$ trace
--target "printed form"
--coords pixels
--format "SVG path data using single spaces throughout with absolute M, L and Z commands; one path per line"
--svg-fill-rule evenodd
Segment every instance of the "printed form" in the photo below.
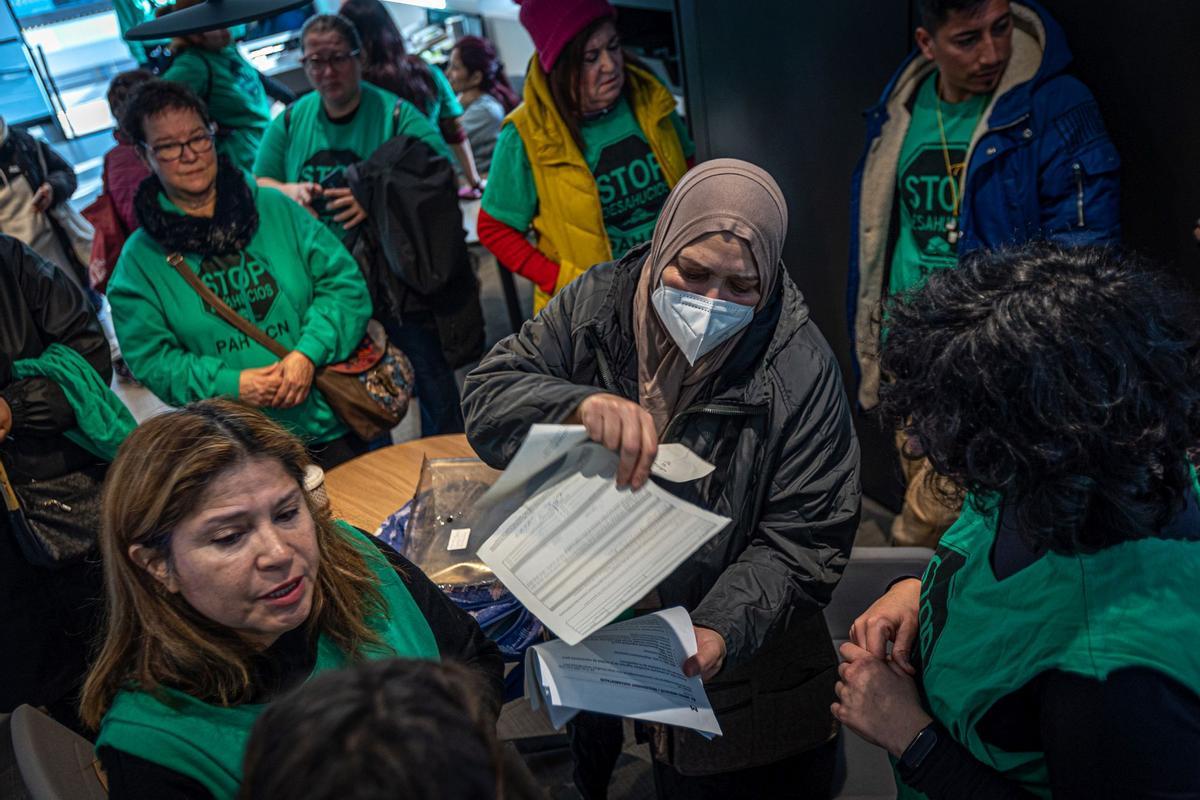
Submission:
M 726 526 L 730 520 L 677 498 L 651 482 L 638 491 L 615 487 L 618 455 L 588 440 L 581 426 L 535 426 L 502 477 L 479 502 L 491 504 L 503 518 L 477 554 L 516 597 L 567 645 L 574 645 L 604 626 L 647 594 L 705 542 Z M 713 469 L 681 445 L 666 446 L 665 467 L 657 463 L 653 471 L 667 480 L 693 480 Z
M 608 625 L 573 647 L 561 640 L 539 644 L 526 651 L 526 694 L 535 710 L 543 706 L 552 724 L 559 729 L 581 709 L 690 728 L 709 738 L 722 732 L 699 677 L 685 677 L 680 669 L 685 659 L 697 651 L 691 620 L 686 610 L 678 606 L 642 617 Z

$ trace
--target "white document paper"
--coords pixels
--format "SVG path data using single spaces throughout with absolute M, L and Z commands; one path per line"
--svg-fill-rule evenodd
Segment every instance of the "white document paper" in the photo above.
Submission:
M 533 468 L 533 459 L 519 464 L 520 454 L 513 461 L 524 475 L 540 477 L 503 508 L 505 518 L 478 551 L 478 556 L 526 607 L 568 645 L 577 644 L 645 596 L 699 547 L 727 525 L 730 520 L 675 497 L 651 482 L 636 492 L 614 485 L 618 456 L 597 443 L 576 441 L 553 467 Z M 544 454 L 560 449 L 569 437 L 564 434 L 555 439 L 542 436 L 536 445 Z M 513 510 L 510 506 L 531 493 Z
M 533 708 L 544 707 L 552 724 L 559 729 L 580 709 L 695 729 L 708 738 L 722 733 L 699 677 L 684 677 L 681 664 L 697 650 L 691 619 L 685 609 L 676 606 L 647 616 L 608 625 L 573 647 L 560 639 L 535 646 L 526 651 L 526 694 Z
M 539 472 L 578 445 L 590 440 L 584 425 L 534 424 L 506 469 L 480 501 L 485 504 L 520 488 Z M 652 474 L 672 482 L 686 482 L 704 477 L 714 470 L 714 466 L 703 460 L 684 445 L 677 443 L 661 444 L 651 468 Z

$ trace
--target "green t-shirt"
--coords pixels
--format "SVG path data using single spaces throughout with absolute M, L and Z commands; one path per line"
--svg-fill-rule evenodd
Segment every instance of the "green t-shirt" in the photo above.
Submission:
M 950 242 L 946 223 L 954 220 L 955 198 L 970 141 L 981 114 L 989 102 L 990 95 L 978 95 L 956 104 L 940 101 L 947 147 L 943 147 L 943 141 L 937 118 L 936 71 L 919 86 L 913 106 L 911 121 L 902 146 L 897 173 L 897 195 L 899 203 L 899 228 L 890 270 L 889 293 L 897 294 L 920 287 L 929 270 L 953 266 L 957 263 L 956 246 Z M 947 169 L 947 152 L 954 178 L 949 177 Z
M 112 6 L 115 13 L 120 34 L 123 40 L 126 32 L 130 29 L 154 18 L 154 12 L 157 7 L 168 4 L 165 0 L 113 0 Z M 145 41 L 124 41 L 134 59 L 141 67 L 147 64 L 149 52 L 157 46 L 166 45 L 170 41 L 166 39 Z
M 415 106 L 376 86 L 363 81 L 361 104 L 348 118 L 334 121 L 327 115 L 316 92 L 312 92 L 295 101 L 287 112 L 278 115 L 266 129 L 254 166 L 254 175 L 284 182 L 315 182 L 329 187 L 346 185 L 343 173 L 346 167 L 369 158 L 375 150 L 395 135 L 404 134 L 418 138 L 430 145 L 438 153 L 449 160 L 450 154 L 440 134 Z M 320 219 L 340 237 L 344 234 L 343 226 L 332 219 L 333 214 L 325 214 Z M 398 105 L 399 117 L 393 120 Z
M 244 754 L 253 726 L 268 704 L 246 704 L 228 707 L 214 706 L 179 691 L 163 687 L 160 696 L 136 690 L 121 690 L 102 721 L 96 747 L 112 747 L 188 776 L 205 786 L 216 800 L 234 800 L 241 785 Z M 368 621 L 384 646 L 367 649 L 363 655 L 370 660 L 396 657 L 436 661 L 440 659 L 437 641 L 422 612 L 393 567 L 365 535 L 339 521 L 339 528 L 366 560 L 384 600 L 386 613 Z M 310 679 L 322 672 L 348 666 L 348 657 L 323 635 L 318 640 L 317 657 Z
M 235 45 L 231 44 L 217 52 L 198 47 L 188 47 L 178 54 L 162 78 L 188 85 L 207 104 L 210 114 L 219 127 L 218 151 L 228 156 L 237 168 L 248 171 L 253 166 L 260 142 L 270 120 L 270 101 L 265 92 L 258 72 L 240 53 Z
M 298 205 L 278 191 L 250 185 L 260 222 L 246 249 L 229 263 L 185 253 L 186 262 L 224 302 L 290 350 L 300 350 L 318 367 L 345 359 L 362 337 L 373 306 L 357 263 L 339 240 Z M 142 228 L 134 232 L 125 244 L 108 288 L 114 326 L 130 369 L 157 396 L 173 407 L 212 397 L 238 397 L 240 371 L 273 364 L 279 359 L 218 316 L 166 261 L 167 252 Z M 318 391 L 313 388 L 304 401 L 294 408 L 263 408 L 264 412 L 309 443 L 328 442 L 348 430 Z M 168 213 L 182 213 L 161 194 L 160 204 Z
M 1152 538 L 1129 541 L 1092 553 L 1069 555 L 1047 553 L 1016 573 L 998 580 L 990 562 L 1000 517 L 995 502 L 979 509 L 969 497 L 957 522 L 943 535 L 922 579 L 918 637 L 921 687 L 927 711 L 979 760 L 1037 796 L 1051 796 L 1044 752 L 1006 749 L 984 738 L 978 728 L 990 709 L 1046 671 L 1059 670 L 1098 680 L 1129 666 L 1153 669 L 1200 694 L 1200 647 L 1174 645 L 1190 641 L 1200 622 L 1195 596 L 1200 582 L 1200 532 L 1191 532 L 1193 538 Z M 901 799 L 923 797 L 898 780 Z M 1200 495 L 1193 473 L 1193 491 Z
M 580 125 L 585 148 L 584 158 L 596 180 L 607 234 L 614 258 L 619 258 L 632 248 L 650 239 L 659 212 L 670 189 L 626 98 L 622 98 L 608 114 Z M 496 142 L 482 207 L 490 216 L 520 231 L 528 230 L 538 211 L 538 196 L 528 155 L 515 125 L 508 124 L 502 128 Z M 671 117 L 686 158 L 692 157 L 695 147 L 677 114 L 672 113 Z
M 430 65 L 430 71 L 436 85 L 436 94 L 427 104 L 424 110 L 425 116 L 436 126 L 443 119 L 452 119 L 463 115 L 463 109 L 446 76 L 440 68 Z

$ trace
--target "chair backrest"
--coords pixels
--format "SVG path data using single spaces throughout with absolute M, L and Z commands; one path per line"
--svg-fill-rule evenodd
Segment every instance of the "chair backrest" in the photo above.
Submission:
M 11 713 L 2 713 L 0 717 L 0 798 L 7 800 L 30 800 L 30 796 L 20 775 L 12 745 L 11 728 Z
M 933 552 L 927 548 L 875 547 L 857 547 L 852 552 L 850 561 L 824 613 L 836 648 L 848 639 L 849 625 L 882 595 L 891 581 L 905 575 L 920 576 Z M 890 800 L 897 795 L 893 773 L 886 752 L 842 728 L 834 797 L 838 800 Z
M 20 773 L 33 800 L 105 800 L 107 793 L 94 766 L 95 758 L 93 744 L 29 705 L 21 705 L 13 712 L 10 723 L 13 746 Z
M 891 580 L 906 575 L 921 576 L 933 552 L 929 548 L 915 547 L 856 547 L 829 604 L 824 612 L 832 637 L 839 642 L 848 638 L 849 625 L 883 594 Z

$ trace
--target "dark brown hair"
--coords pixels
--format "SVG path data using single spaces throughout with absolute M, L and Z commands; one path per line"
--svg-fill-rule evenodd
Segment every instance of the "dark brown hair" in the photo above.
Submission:
M 581 152 L 585 149 L 581 133 L 582 111 L 582 100 L 580 94 L 580 84 L 587 41 L 602 25 L 613 22 L 611 17 L 605 16 L 594 21 L 577 34 L 564 48 L 547 76 L 550 92 L 555 105 L 571 136 Z M 625 63 L 629 64 L 631 60 L 628 54 L 624 54 Z
M 125 100 L 120 119 L 120 130 L 140 147 L 145 143 L 145 120 L 168 111 L 194 111 L 206 126 L 212 125 L 212 120 L 205 103 L 190 88 L 183 84 L 158 78 L 152 78 L 132 87 Z
M 361 38 L 365 63 L 364 78 L 414 104 L 423 115 L 437 94 L 437 85 L 428 65 L 419 56 L 407 54 L 403 38 L 390 14 L 379 0 L 346 0 L 338 13 L 355 24 Z
M 504 65 L 499 59 L 493 44 L 488 40 L 481 37 L 471 35 L 463 37 L 456 42 L 453 49 L 458 51 L 459 57 L 469 74 L 481 73 L 481 81 L 479 89 L 495 98 L 504 108 L 505 113 L 509 113 L 519 104 L 520 100 L 512 88 L 505 73 Z
M 158 580 L 130 558 L 130 545 L 144 545 L 169 556 L 173 529 L 201 508 L 211 485 L 222 475 L 254 458 L 277 461 L 302 489 L 304 472 L 310 461 L 301 441 L 258 411 L 228 400 L 206 400 L 155 417 L 140 425 L 124 442 L 106 477 L 100 543 L 105 576 L 105 622 L 102 646 L 82 689 L 81 718 L 96 730 L 118 691 L 129 684 L 149 692 L 164 684 L 210 703 L 227 706 L 246 702 L 252 693 L 251 665 L 258 652 L 238 634 L 198 613 L 181 595 L 163 591 Z M 364 647 L 380 643 L 367 621 L 383 609 L 383 601 L 364 557 L 323 507 L 304 492 L 307 510 L 313 517 L 320 560 L 307 628 L 311 635 L 324 634 L 342 651 L 357 657 Z
M 311 800 L 360 800 L 383 797 L 412 798 L 497 798 L 503 796 L 502 762 L 493 719 L 481 699 L 484 692 L 476 672 L 457 663 L 392 659 L 368 662 L 349 669 L 326 672 L 272 704 L 256 722 L 246 750 L 240 799 L 267 800 L 302 797 Z
M 155 78 L 154 73 L 146 69 L 139 68 L 119 73 L 112 79 L 107 92 L 107 100 L 112 115 L 119 123 L 130 95 L 135 87 Z

